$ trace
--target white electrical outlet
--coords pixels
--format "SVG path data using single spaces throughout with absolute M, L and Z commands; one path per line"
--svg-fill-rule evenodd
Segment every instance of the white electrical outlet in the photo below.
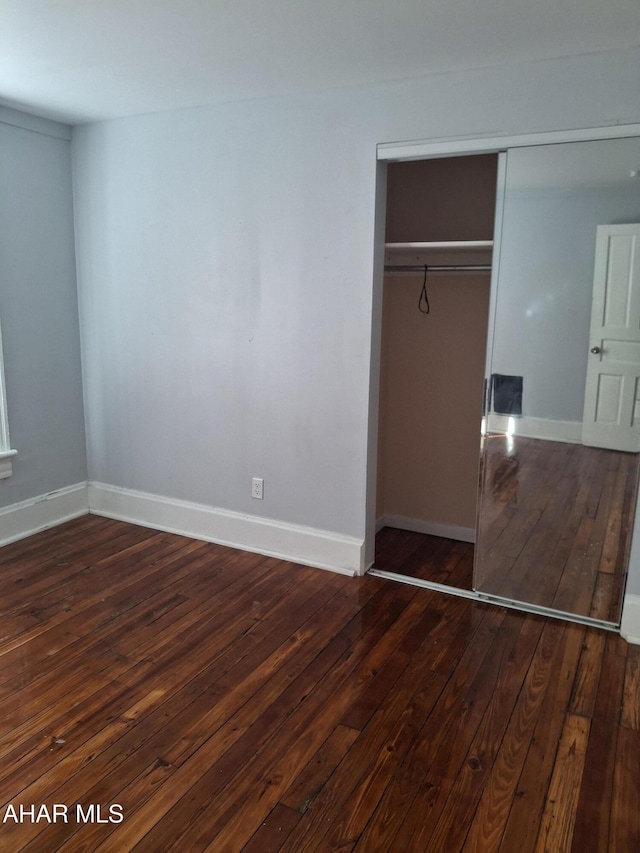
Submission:
M 251 494 L 252 498 L 262 500 L 263 498 L 264 481 L 263 478 L 252 478 L 252 490 Z

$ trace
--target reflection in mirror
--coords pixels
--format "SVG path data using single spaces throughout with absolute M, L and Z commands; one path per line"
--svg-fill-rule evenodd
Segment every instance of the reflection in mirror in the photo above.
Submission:
M 613 623 L 619 622 L 638 478 L 638 454 L 640 435 L 640 225 L 640 183 L 633 173 L 640 169 L 640 140 L 631 138 L 515 149 L 508 152 L 493 341 L 489 354 L 474 577 L 474 588 L 481 593 Z M 598 228 L 632 223 L 632 227 Z
M 619 619 L 638 471 L 638 454 L 587 447 L 581 445 L 516 436 L 487 435 L 484 440 L 482 502 L 476 561 L 475 588 L 485 593 L 615 623 Z

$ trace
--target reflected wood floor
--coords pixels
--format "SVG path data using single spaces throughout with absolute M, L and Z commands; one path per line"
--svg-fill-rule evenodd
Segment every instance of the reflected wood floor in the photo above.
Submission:
M 640 850 L 640 651 L 615 635 L 369 577 L 350 578 L 97 517 L 87 516 L 3 548 L 0 552 L 2 620 L 0 655 L 2 851 L 281 851 L 447 851 L 554 851 L 630 853 Z M 6 819 L 12 808 L 67 805 L 68 823 Z M 101 804 L 103 821 L 113 803 L 123 806 L 123 822 L 78 824 L 75 805 Z
M 639 455 L 572 444 L 517 437 L 487 436 L 484 442 L 482 470 L 482 505 L 478 535 L 478 575 L 475 586 L 483 592 L 618 623 L 626 575 L 627 554 L 637 487 Z

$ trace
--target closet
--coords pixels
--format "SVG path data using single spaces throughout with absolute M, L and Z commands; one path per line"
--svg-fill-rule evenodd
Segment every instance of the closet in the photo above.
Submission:
M 471 589 L 478 488 L 478 473 L 496 193 L 497 153 L 393 163 L 388 165 L 377 479 L 377 569 L 439 583 Z

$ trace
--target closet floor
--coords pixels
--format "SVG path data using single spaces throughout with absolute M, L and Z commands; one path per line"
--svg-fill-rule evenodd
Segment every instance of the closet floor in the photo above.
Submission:
M 389 527 L 385 527 L 376 535 L 376 569 L 471 591 L 472 585 L 474 544 Z

